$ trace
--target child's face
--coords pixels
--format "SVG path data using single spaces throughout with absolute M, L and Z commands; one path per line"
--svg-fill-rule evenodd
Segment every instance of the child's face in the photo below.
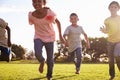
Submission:
M 33 6 L 35 9 L 39 9 L 43 7 L 44 3 L 43 0 L 32 0 L 33 4 Z
M 112 14 L 116 14 L 119 9 L 119 7 L 115 4 L 111 4 L 109 8 L 109 9 L 111 13 Z
M 73 24 L 77 24 L 78 19 L 79 20 L 77 16 L 73 15 L 74 16 L 70 16 L 70 22 Z

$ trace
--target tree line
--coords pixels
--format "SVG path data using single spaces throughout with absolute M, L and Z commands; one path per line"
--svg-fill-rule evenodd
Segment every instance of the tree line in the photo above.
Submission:
M 90 49 L 87 49 L 85 45 L 85 41 L 83 39 L 82 42 L 82 57 L 83 55 L 82 59 L 84 59 L 81 61 L 86 62 L 106 62 L 108 61 L 107 54 L 107 50 L 106 46 L 107 42 L 106 38 L 102 37 L 98 38 L 89 38 L 91 48 L 90 46 Z M 73 61 L 74 57 L 73 58 L 73 54 L 69 54 L 67 48 L 63 45 L 65 44 L 62 44 L 59 40 L 56 41 L 58 49 L 58 50 L 59 51 L 54 53 L 55 58 L 54 59 L 55 61 L 68 62 Z M 11 51 L 16 55 L 15 59 L 13 56 L 12 60 L 18 60 L 25 59 L 26 56 L 26 59 L 30 59 L 35 58 L 34 52 L 32 51 L 28 52 L 30 53 L 26 53 L 27 51 L 27 49 L 21 46 L 22 45 L 12 44 Z M 27 56 L 24 55 L 28 54 L 27 55 Z
M 106 45 L 107 43 L 107 39 L 103 37 L 99 37 L 101 38 L 89 38 L 90 42 L 90 47 L 91 45 L 90 49 L 87 49 L 85 43 L 84 39 L 83 41 L 82 39 L 82 57 L 83 55 L 82 59 L 84 59 L 81 61 L 86 62 L 108 62 L 107 51 Z M 55 61 L 65 61 L 69 62 L 74 60 L 76 58 L 72 57 L 75 56 L 73 54 L 69 54 L 66 48 L 67 47 L 65 47 L 62 45 L 61 44 L 58 40 L 57 43 L 58 47 L 59 45 L 58 52 L 59 53 L 55 53 Z M 68 54 L 68 56 L 65 55 Z

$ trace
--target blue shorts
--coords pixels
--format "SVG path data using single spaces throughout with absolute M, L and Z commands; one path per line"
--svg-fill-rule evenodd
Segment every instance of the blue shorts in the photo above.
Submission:
M 10 49 L 2 46 L 0 46 L 0 61 L 5 61 L 9 62 Z

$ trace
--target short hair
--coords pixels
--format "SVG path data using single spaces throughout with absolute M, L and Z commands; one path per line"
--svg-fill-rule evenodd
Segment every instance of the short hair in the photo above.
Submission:
M 43 0 L 44 4 L 45 6 L 46 4 L 46 0 Z M 32 0 L 33 4 L 35 1 L 36 0 Z
M 75 13 L 71 13 L 70 16 L 70 17 L 73 16 L 77 16 L 77 17 L 79 16 Z
M 118 2 L 116 1 L 112 1 L 109 5 L 108 7 L 109 9 L 112 4 L 116 4 L 120 10 L 120 6 Z

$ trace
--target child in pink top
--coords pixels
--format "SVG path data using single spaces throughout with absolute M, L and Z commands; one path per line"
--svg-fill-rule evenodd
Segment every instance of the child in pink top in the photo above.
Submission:
M 52 24 L 55 23 L 56 23 L 58 28 L 60 40 L 64 41 L 63 40 L 61 33 L 61 26 L 59 21 L 56 17 L 56 15 L 50 8 L 46 7 L 45 8 L 46 2 L 46 0 L 32 0 L 33 4 L 32 2 L 34 9 L 35 7 L 35 11 L 29 12 L 29 16 L 28 14 L 29 20 L 29 24 L 33 25 L 31 24 L 33 24 L 35 29 L 34 41 L 34 45 L 35 55 L 39 62 L 40 62 L 39 71 L 41 74 L 43 71 L 45 61 L 44 57 L 42 55 L 42 49 L 44 45 L 47 53 L 47 75 L 46 75 L 48 80 L 51 80 L 52 79 L 52 75 L 54 63 L 53 54 L 53 50 L 55 38 L 55 32 Z

